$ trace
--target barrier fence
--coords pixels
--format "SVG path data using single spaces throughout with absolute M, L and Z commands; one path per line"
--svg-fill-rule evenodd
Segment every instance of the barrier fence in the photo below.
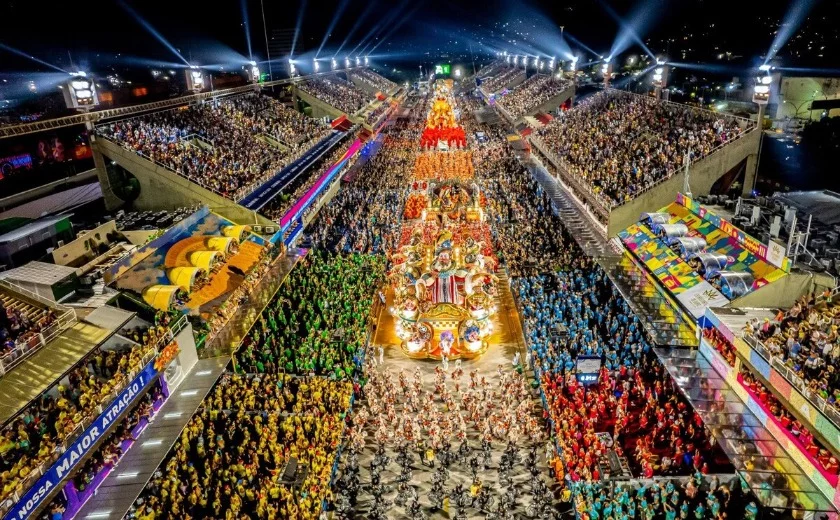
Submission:
M 74 443 L 102 414 L 107 408 L 126 388 L 135 378 L 157 355 L 161 350 L 172 342 L 177 334 L 187 325 L 187 319 L 184 315 L 171 325 L 166 332 L 155 344 L 144 346 L 140 364 L 135 369 L 128 372 L 115 374 L 112 379 L 113 387 L 110 393 L 102 398 L 99 405 L 82 418 L 71 432 L 59 442 L 49 458 L 36 467 L 31 469 L 30 473 L 21 482 L 17 491 L 0 505 L 0 516 L 5 515 L 21 498 L 53 465 Z
M 811 390 L 807 382 L 798 375 L 789 367 L 785 364 L 781 356 L 775 355 L 757 338 L 751 334 L 744 333 L 743 338 L 746 343 L 761 356 L 794 388 L 813 406 L 817 409 L 836 426 L 840 429 L 840 411 L 832 404 L 818 394 Z

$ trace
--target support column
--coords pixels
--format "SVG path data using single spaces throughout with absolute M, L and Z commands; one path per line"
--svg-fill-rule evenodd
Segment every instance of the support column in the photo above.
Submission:
M 95 143 L 96 137 L 91 134 L 90 140 L 95 169 L 101 187 L 106 209 L 111 212 L 122 206 L 125 202 L 115 194 L 110 181 L 106 164 L 106 160 Z

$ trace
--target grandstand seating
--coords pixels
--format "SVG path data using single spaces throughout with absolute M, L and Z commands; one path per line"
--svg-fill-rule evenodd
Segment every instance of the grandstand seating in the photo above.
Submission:
M 271 98 L 257 93 L 221 99 L 218 103 L 197 105 L 169 111 L 149 114 L 103 125 L 97 128 L 98 134 L 142 155 L 206 188 L 232 200 L 239 200 L 321 139 L 330 131 L 329 125 L 306 117 Z
M 352 75 L 360 81 L 381 92 L 384 94 L 394 91 L 398 86 L 396 83 L 376 73 L 370 69 L 364 68 L 353 70 Z
M 570 88 L 572 84 L 571 80 L 559 79 L 551 75 L 536 74 L 517 86 L 508 94 L 497 98 L 496 103 L 504 109 L 515 119 L 522 116 Z
M 9 292 L 0 292 L 0 342 L 2 346 L 0 353 L 0 376 L 12 366 L 28 354 L 38 348 L 41 344 L 38 334 L 55 321 L 57 317 L 53 309 L 24 300 L 15 296 Z
M 300 85 L 299 88 L 305 92 L 338 109 L 347 114 L 354 114 L 368 104 L 373 98 L 360 90 L 350 83 L 334 75 L 322 76 L 310 79 Z
M 597 93 L 561 115 L 536 132 L 551 153 L 563 162 L 569 174 L 582 180 L 603 202 L 606 207 L 613 207 L 632 199 L 673 174 L 682 167 L 685 155 L 689 154 L 692 162 L 698 161 L 719 147 L 736 139 L 752 127 L 754 123 L 726 115 L 615 90 Z

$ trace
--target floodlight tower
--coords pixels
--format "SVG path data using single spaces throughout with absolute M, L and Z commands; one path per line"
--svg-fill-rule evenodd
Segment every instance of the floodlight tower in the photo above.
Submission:
M 604 88 L 606 90 L 609 88 L 611 76 L 613 71 L 613 65 L 611 61 L 611 57 L 607 57 L 601 68 L 601 72 L 603 76 Z
M 662 99 L 663 95 L 663 89 L 665 89 L 667 85 L 668 75 L 668 68 L 664 59 L 657 59 L 657 65 L 654 71 L 653 78 L 653 83 L 655 90 L 655 95 L 656 99 Z M 665 96 L 667 100 L 667 91 L 665 91 Z
M 766 74 L 756 77 L 753 95 L 753 102 L 759 105 L 758 122 L 760 128 L 762 124 L 767 105 L 769 101 L 773 79 L 769 72 L 771 68 L 769 65 L 763 65 L 758 69 Z
M 257 65 L 256 61 L 250 61 L 248 70 L 249 72 L 249 80 L 253 83 L 257 84 L 260 80 L 260 71 Z
M 98 99 L 94 82 L 84 71 L 79 71 L 71 74 L 71 78 L 63 88 L 65 102 L 68 108 L 78 110 L 86 113 L 98 104 Z
M 199 93 L 204 89 L 205 85 L 203 74 L 199 67 L 192 64 L 186 72 L 187 85 L 187 89 Z

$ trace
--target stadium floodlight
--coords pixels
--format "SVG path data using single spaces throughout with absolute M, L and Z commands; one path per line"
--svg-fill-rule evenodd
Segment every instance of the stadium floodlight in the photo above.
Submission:
M 508 65 L 511 63 L 511 56 L 507 56 L 506 61 Z
M 360 66 L 361 62 L 360 58 L 357 56 L 355 60 L 355 63 L 357 67 Z
M 350 68 L 351 64 L 349 57 L 345 57 L 345 68 Z
M 332 58 L 331 63 L 331 67 L 334 71 L 337 67 L 337 62 L 335 58 Z
M 366 66 L 369 65 L 369 58 L 370 57 L 366 56 L 364 58 L 364 63 Z
M 320 66 L 317 60 L 318 59 L 313 59 L 313 68 L 316 73 L 319 71 Z
M 66 88 L 63 89 L 65 101 L 68 108 L 86 111 L 98 104 L 98 99 L 96 93 L 96 88 L 93 80 L 87 77 L 87 74 L 83 71 L 79 71 L 71 74 L 71 78 L 68 83 Z M 30 91 L 35 84 L 30 83 Z
M 250 80 L 254 83 L 258 83 L 260 79 L 260 70 L 255 61 L 250 61 Z
M 514 58 L 514 66 L 517 66 L 518 64 L 518 55 L 515 55 Z
M 533 64 L 535 68 L 538 66 L 539 60 L 537 56 L 535 56 L 533 60 Z
M 203 74 L 201 70 L 195 65 L 191 65 L 189 69 L 186 71 L 187 85 L 187 89 L 195 92 L 199 92 L 204 89 L 205 85 Z
M 753 101 L 761 106 L 768 105 L 770 94 L 771 89 L 772 77 L 768 75 L 755 78 L 755 83 L 753 97 Z
M 294 77 L 296 73 L 296 67 L 293 59 L 290 58 L 288 61 L 289 65 L 290 77 Z

